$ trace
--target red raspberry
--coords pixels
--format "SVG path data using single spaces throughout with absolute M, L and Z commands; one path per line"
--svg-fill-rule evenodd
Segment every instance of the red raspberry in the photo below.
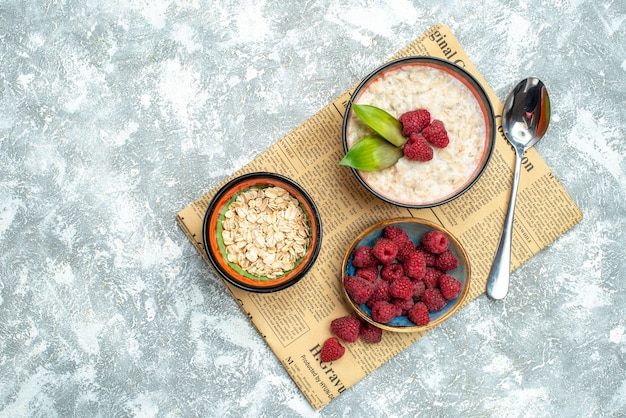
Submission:
M 414 303 L 413 299 L 412 298 L 406 299 L 395 298 L 391 300 L 392 304 L 400 308 L 400 315 L 407 315 L 408 311 L 409 310 L 413 307 Z
M 440 279 L 439 282 L 440 289 L 442 294 L 445 299 L 450 300 L 456 298 L 462 290 L 462 283 L 452 276 L 447 274 L 443 274 Z
M 392 298 L 396 298 L 408 300 L 413 298 L 413 284 L 411 280 L 407 277 L 403 277 L 399 278 L 391 283 L 389 289 L 389 293 Z
M 369 267 L 378 265 L 378 260 L 374 257 L 373 252 L 373 248 L 370 246 L 358 246 L 353 252 L 353 256 L 352 265 L 357 268 L 364 267 Z
M 383 330 L 367 322 L 363 321 L 360 330 L 360 338 L 369 343 L 379 343 L 382 339 Z
M 398 248 L 394 242 L 386 238 L 378 238 L 375 242 L 373 246 L 373 253 L 376 258 L 384 265 L 391 264 L 395 260 L 398 250 Z
M 364 278 L 371 282 L 375 281 L 378 278 L 379 274 L 379 270 L 378 266 L 373 266 L 369 267 L 366 267 L 358 268 L 355 273 L 356 276 Z
M 434 254 L 439 254 L 443 252 L 448 249 L 449 241 L 447 236 L 443 232 L 436 230 L 432 230 L 423 237 L 421 241 L 422 246 L 428 251 Z
M 398 248 L 400 248 L 410 241 L 410 239 L 408 235 L 405 231 L 398 227 L 394 225 L 389 225 L 384 228 L 383 233 L 383 237 L 389 239 L 395 243 Z
M 415 280 L 417 281 L 413 281 L 413 300 L 417 302 L 417 301 L 421 300 L 421 298 L 426 289 L 426 286 L 424 281 L 420 280 Z
M 365 303 L 371 296 L 374 290 L 374 285 L 366 279 L 356 276 L 348 276 L 344 278 L 344 286 L 347 292 L 350 297 L 355 303 L 360 304 Z
M 422 301 L 427 307 L 429 312 L 435 312 L 441 310 L 447 303 L 446 299 L 443 296 L 438 288 L 427 288 L 422 296 Z
M 373 307 L 373 304 L 379 301 L 386 301 L 390 299 L 389 289 L 390 285 L 387 281 L 381 279 L 377 279 L 373 284 L 373 291 L 369 299 L 367 300 L 366 305 L 371 308 Z
M 404 268 L 402 264 L 393 262 L 393 263 L 382 267 L 380 273 L 382 279 L 387 281 L 392 282 L 404 276 Z
M 424 128 L 425 129 L 421 132 L 426 140 L 435 146 L 439 148 L 445 148 L 449 143 L 449 139 L 448 134 L 442 121 L 438 120 L 433 120 L 428 127 Z
M 361 321 L 357 318 L 353 316 L 345 316 L 332 320 L 330 326 L 331 332 L 344 342 L 355 342 L 358 340 L 360 331 Z
M 447 250 L 437 256 L 435 266 L 439 269 L 445 272 L 453 270 L 458 266 L 458 260 L 450 250 Z
M 414 279 L 419 280 L 423 278 L 425 273 L 425 267 L 426 267 L 424 258 L 421 253 L 414 251 L 408 255 L 407 259 L 404 263 L 405 274 L 410 278 Z
M 400 308 L 394 305 L 387 301 L 379 301 L 373 304 L 371 316 L 374 321 L 382 323 L 388 323 L 393 319 L 400 314 Z
M 435 265 L 436 255 L 435 255 L 424 248 L 424 247 L 420 245 L 416 247 L 415 246 L 415 250 L 421 253 L 424 257 L 426 266 L 433 266 Z
M 422 135 L 417 133 L 412 133 L 408 140 L 404 145 L 402 149 L 403 149 L 404 156 L 410 160 L 415 161 L 420 161 L 424 162 L 432 160 L 434 153 L 428 142 Z
M 345 347 L 342 346 L 339 341 L 336 337 L 330 337 L 324 342 L 321 350 L 320 357 L 321 362 L 329 362 L 337 360 L 343 356 L 345 352 Z
M 434 288 L 439 287 L 439 282 L 440 278 L 444 273 L 439 270 L 432 267 L 426 267 L 424 276 L 423 280 L 425 284 L 426 288 Z
M 403 126 L 403 135 L 408 137 L 412 133 L 418 133 L 420 132 L 429 125 L 431 118 L 429 111 L 425 109 L 418 109 L 406 112 L 400 116 L 399 120 Z
M 430 318 L 429 311 L 426 305 L 422 302 L 417 302 L 408 312 L 408 316 L 409 320 L 419 326 L 423 326 L 428 324 L 430 322 Z
M 415 247 L 413 243 L 410 241 L 404 244 L 404 246 L 400 247 L 399 246 L 398 252 L 396 257 L 399 262 L 404 263 L 406 260 L 409 253 L 414 251 Z

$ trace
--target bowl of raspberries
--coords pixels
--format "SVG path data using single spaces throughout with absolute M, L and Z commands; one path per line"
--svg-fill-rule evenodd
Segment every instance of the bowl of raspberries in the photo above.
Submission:
M 463 305 L 468 293 L 470 284 L 470 265 L 465 251 L 457 239 L 442 227 L 426 219 L 412 218 L 395 218 L 370 226 L 356 238 L 346 252 L 342 267 L 342 282 L 346 299 L 361 319 L 384 330 L 403 332 L 414 332 L 435 327 L 449 317 Z
M 495 114 L 488 95 L 477 79 L 466 70 L 448 61 L 433 57 L 413 56 L 391 61 L 374 70 L 357 85 L 348 102 L 342 125 L 342 140 L 345 154 L 339 165 L 348 166 L 366 190 L 384 201 L 401 207 L 424 208 L 440 205 L 457 198 L 473 186 L 485 170 L 494 149 L 496 134 Z

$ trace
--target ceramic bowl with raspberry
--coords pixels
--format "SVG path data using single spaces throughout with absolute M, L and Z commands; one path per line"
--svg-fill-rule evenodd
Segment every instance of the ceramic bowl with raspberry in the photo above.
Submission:
M 440 324 L 456 312 L 466 301 L 470 290 L 471 270 L 467 254 L 458 239 L 443 227 L 429 220 L 416 218 L 395 218 L 372 225 L 357 236 L 347 250 L 342 263 L 342 287 L 347 302 L 362 319 L 385 330 L 400 332 L 414 332 L 430 329 Z
M 342 138 L 345 155 L 340 163 L 350 169 L 365 189 L 384 201 L 401 207 L 424 208 L 443 204 L 456 198 L 470 189 L 484 172 L 494 149 L 496 134 L 495 115 L 489 96 L 476 78 L 463 68 L 448 61 L 432 57 L 415 56 L 394 60 L 379 67 L 361 81 L 352 94 L 343 118 Z
M 322 230 L 320 214 L 313 199 L 302 186 L 284 175 L 268 172 L 251 172 L 231 179 L 218 189 L 210 201 L 205 214 L 202 230 L 203 247 L 212 267 L 228 284 L 247 291 L 258 293 L 267 293 L 279 291 L 293 285 L 302 279 L 314 264 L 320 252 Z

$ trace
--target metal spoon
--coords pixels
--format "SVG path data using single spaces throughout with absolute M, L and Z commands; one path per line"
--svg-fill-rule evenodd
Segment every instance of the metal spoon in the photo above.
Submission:
M 504 105 L 502 120 L 502 126 L 506 137 L 515 150 L 515 163 L 510 200 L 505 219 L 503 229 L 487 283 L 487 295 L 493 299 L 501 299 L 505 297 L 508 291 L 511 259 L 511 242 L 516 198 L 523 154 L 540 140 L 544 135 L 548 127 L 550 116 L 550 102 L 546 87 L 539 79 L 531 77 L 521 81 L 509 94 Z

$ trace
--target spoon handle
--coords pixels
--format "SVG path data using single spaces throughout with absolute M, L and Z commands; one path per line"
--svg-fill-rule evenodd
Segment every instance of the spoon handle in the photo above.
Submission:
M 511 252 L 511 245 L 516 197 L 519 181 L 522 157 L 524 151 L 516 148 L 514 173 L 510 198 L 502 232 L 493 263 L 488 277 L 487 286 L 487 293 L 490 298 L 495 299 L 503 299 L 508 292 L 510 276 Z

